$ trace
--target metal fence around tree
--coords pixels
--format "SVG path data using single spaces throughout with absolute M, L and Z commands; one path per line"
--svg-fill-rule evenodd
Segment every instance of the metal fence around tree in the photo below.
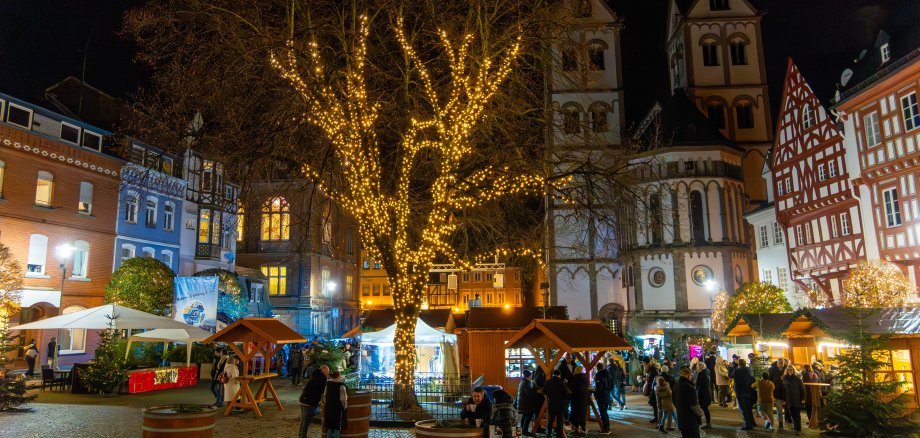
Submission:
M 371 392 L 372 404 L 371 421 L 379 423 L 412 423 L 423 420 L 459 420 L 463 405 L 471 392 L 470 378 L 466 375 L 437 373 L 415 373 L 415 391 L 420 409 L 405 411 L 394 411 L 390 406 L 393 398 L 394 388 L 393 378 L 384 376 L 368 375 L 361 375 L 354 373 L 346 376 L 346 383 L 349 387 Z

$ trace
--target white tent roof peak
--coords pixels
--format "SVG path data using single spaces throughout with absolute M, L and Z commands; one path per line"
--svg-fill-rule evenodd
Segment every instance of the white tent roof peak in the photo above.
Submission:
M 417 319 L 415 333 L 415 345 L 422 345 L 439 346 L 443 343 L 456 344 L 456 335 L 441 332 L 431 327 L 420 319 Z M 394 324 L 378 332 L 364 333 L 360 336 L 362 345 L 392 345 L 395 335 L 396 325 Z
M 115 304 L 106 304 L 101 306 L 72 313 L 65 314 L 9 328 L 15 330 L 38 329 L 79 329 L 102 330 L 109 328 L 110 321 L 116 329 L 156 329 L 160 328 L 179 329 L 186 329 L 191 326 L 181 322 Z M 116 319 L 110 320 L 113 315 Z

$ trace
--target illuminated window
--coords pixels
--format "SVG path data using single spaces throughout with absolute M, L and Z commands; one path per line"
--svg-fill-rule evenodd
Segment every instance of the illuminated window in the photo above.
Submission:
M 268 283 L 269 295 L 283 295 L 287 294 L 286 283 L 287 266 L 277 265 L 261 266 L 262 273 L 268 278 Z
M 31 234 L 29 242 L 29 251 L 27 261 L 27 270 L 25 275 L 26 277 L 35 276 L 43 276 L 45 273 L 48 242 L 48 237 L 41 234 Z
M 902 113 L 904 118 L 905 129 L 907 132 L 920 126 L 920 109 L 918 109 L 918 102 L 916 93 L 912 93 L 901 98 Z
M 910 350 L 904 349 L 902 350 L 884 350 L 876 353 L 876 358 L 885 364 L 881 371 L 876 372 L 876 382 L 898 382 L 898 394 L 905 393 L 912 395 L 914 392 L 914 376 L 911 359 Z
M 236 241 L 242 241 L 244 236 L 244 230 L 245 228 L 244 223 L 245 217 L 244 213 L 244 209 L 241 205 L 238 209 L 237 220 L 237 224 Z
M 506 377 L 513 378 L 520 378 L 524 369 L 528 369 L 532 371 L 536 371 L 536 363 L 531 353 L 525 349 L 505 349 L 506 359 Z
M 73 243 L 72 264 L 71 276 L 77 278 L 86 278 L 88 273 L 88 267 L 89 245 L 87 241 L 78 240 Z
M 37 179 L 35 201 L 36 205 L 47 207 L 51 207 L 54 187 L 53 176 L 48 172 L 39 170 Z
M 290 226 L 290 216 L 289 207 L 286 201 L 283 197 L 276 197 L 270 199 L 263 205 L 261 219 L 261 240 L 266 241 L 274 241 L 289 240 Z
M 215 245 L 219 245 L 221 242 L 221 219 L 222 213 L 218 210 L 212 210 L 203 208 L 199 210 L 198 223 L 199 223 L 198 234 L 198 243 L 207 243 Z

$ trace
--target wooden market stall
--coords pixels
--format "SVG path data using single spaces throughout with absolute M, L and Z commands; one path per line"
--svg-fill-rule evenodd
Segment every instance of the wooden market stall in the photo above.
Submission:
M 739 314 L 727 327 L 725 335 L 732 338 L 736 342 L 751 344 L 751 352 L 758 354 L 764 353 L 773 360 L 782 357 L 788 357 L 789 350 L 788 343 L 782 333 L 792 317 L 792 313 L 778 313 L 774 314 Z
M 241 362 L 242 366 L 240 373 L 240 388 L 231 402 L 226 407 L 224 415 L 229 415 L 233 408 L 252 409 L 259 418 L 262 414 L 258 404 L 265 401 L 273 401 L 279 410 L 284 410 L 270 379 L 278 375 L 274 373 L 251 374 L 250 361 L 260 354 L 267 362 L 277 353 L 282 344 L 307 342 L 304 337 L 275 318 L 241 318 L 202 342 L 207 343 L 222 342 L 227 344 Z M 254 395 L 251 390 L 250 384 L 261 380 L 261 385 Z
M 618 350 L 632 350 L 632 346 L 611 331 L 598 320 L 556 320 L 536 319 L 505 343 L 505 349 L 526 349 L 531 353 L 537 365 L 541 367 L 547 376 L 551 376 L 554 369 L 566 352 L 578 360 L 584 366 L 590 380 L 591 371 L 607 352 Z M 533 434 L 537 430 L 546 412 L 546 403 L 544 403 L 533 426 Z M 589 405 L 596 419 L 598 417 L 597 409 L 592 396 Z

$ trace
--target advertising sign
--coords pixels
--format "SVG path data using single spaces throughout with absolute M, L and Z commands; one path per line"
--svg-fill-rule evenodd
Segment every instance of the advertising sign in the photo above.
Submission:
M 175 282 L 175 320 L 212 332 L 217 332 L 217 314 L 219 277 L 212 277 L 176 277 Z

